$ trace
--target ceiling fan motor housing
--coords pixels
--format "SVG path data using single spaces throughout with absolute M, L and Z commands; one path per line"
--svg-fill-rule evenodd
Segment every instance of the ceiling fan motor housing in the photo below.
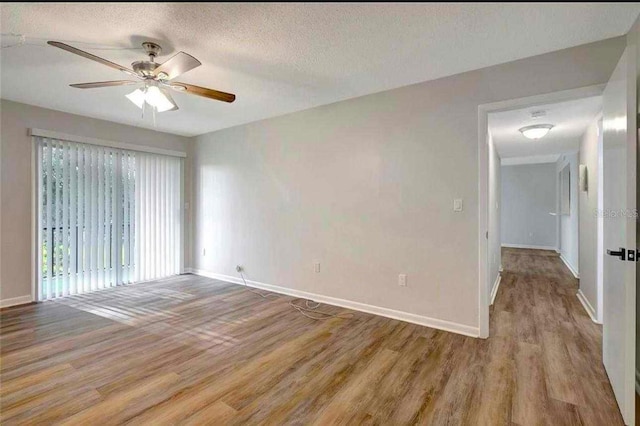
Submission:
M 144 77 L 153 78 L 154 76 L 154 70 L 160 65 L 156 63 L 149 61 L 137 61 L 132 63 L 132 67 L 135 72 L 139 75 Z
M 154 61 L 157 56 L 161 51 L 161 46 L 155 43 L 147 41 L 142 43 L 142 45 L 150 59 L 149 61 L 137 61 L 132 63 L 132 66 L 135 72 L 139 75 L 146 78 L 156 78 L 162 80 L 166 79 L 166 73 L 161 73 L 157 77 L 155 74 L 155 70 L 159 65 Z

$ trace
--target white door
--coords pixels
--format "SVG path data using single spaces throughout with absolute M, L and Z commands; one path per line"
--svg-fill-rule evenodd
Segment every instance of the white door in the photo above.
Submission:
M 603 361 L 626 425 L 634 425 L 635 361 L 635 340 L 636 226 L 635 210 L 636 205 L 636 60 L 634 51 L 627 47 L 603 92 L 603 110 L 604 212 L 604 247 L 607 252 L 604 261 Z

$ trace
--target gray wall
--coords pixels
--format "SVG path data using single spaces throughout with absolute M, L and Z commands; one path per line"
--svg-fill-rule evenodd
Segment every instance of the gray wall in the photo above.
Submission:
M 595 118 L 581 139 L 579 157 L 579 163 L 586 165 L 588 172 L 588 192 L 579 191 L 579 254 L 580 276 L 580 289 L 598 316 L 597 259 L 604 254 L 598 251 L 597 226 L 597 218 L 596 214 L 598 207 L 598 186 L 600 178 L 598 171 L 598 147 L 599 143 L 598 128 L 598 120 Z
M 578 153 L 562 154 L 556 165 L 556 181 L 559 186 L 559 175 L 561 170 L 568 164 L 570 169 L 570 215 L 560 215 L 559 240 L 559 245 L 560 253 L 565 262 L 569 264 L 576 273 L 579 273 L 579 209 L 578 188 L 579 184 L 578 175 Z
M 556 211 L 556 163 L 544 163 L 542 164 L 529 164 L 502 166 L 501 174 L 502 186 L 502 214 L 501 229 L 502 245 L 507 245 L 551 249 L 556 249 L 557 234 L 556 217 L 549 214 Z
M 194 147 L 194 268 L 235 277 L 235 264 L 242 263 L 251 280 L 401 311 L 474 329 L 479 328 L 478 225 L 478 106 L 482 104 L 592 85 L 606 82 L 625 46 L 625 38 L 616 38 L 341 102 L 199 136 Z M 453 198 L 464 198 L 464 211 L 456 214 L 452 210 Z M 408 274 L 408 287 L 398 287 L 399 273 Z M 322 273 L 314 273 L 313 262 L 322 262 Z
M 32 252 L 34 237 L 31 230 L 32 210 L 31 188 L 34 172 L 32 168 L 32 154 L 33 142 L 28 133 L 28 128 L 38 128 L 82 136 L 183 151 L 190 152 L 191 145 L 188 138 L 65 113 L 9 101 L 1 100 L 0 104 L 1 176 L 0 197 L 1 203 L 0 226 L 0 300 L 22 297 L 31 294 Z M 185 198 L 190 199 L 190 157 L 186 160 Z M 185 239 L 186 249 L 190 246 L 188 231 Z M 190 230 L 187 213 L 187 230 Z M 185 249 L 186 254 L 191 252 Z

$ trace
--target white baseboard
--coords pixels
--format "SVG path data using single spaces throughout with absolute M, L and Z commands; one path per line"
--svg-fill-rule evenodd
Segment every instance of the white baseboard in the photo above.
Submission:
M 576 294 L 578 299 L 594 323 L 600 324 L 597 320 L 597 318 L 595 310 L 581 290 L 578 290 L 577 294 Z
M 548 250 L 557 251 L 557 248 L 554 246 L 542 246 L 536 245 L 514 244 L 501 244 L 501 247 L 510 248 L 534 249 L 539 250 Z
M 247 285 L 253 287 L 298 298 L 302 298 L 349 309 L 359 311 L 429 327 L 473 337 L 479 337 L 479 328 L 447 321 L 404 312 L 382 307 L 375 306 L 362 303 L 308 292 L 259 282 L 250 280 L 246 280 Z M 231 283 L 243 285 L 242 279 L 236 277 L 193 268 L 189 268 L 185 271 L 198 275 Z
M 575 278 L 579 279 L 579 274 L 577 271 L 561 253 L 560 258 L 574 276 Z
M 501 281 L 501 276 L 499 273 L 494 283 L 491 293 L 491 305 L 493 305 L 494 304 Z
M 24 296 L 17 297 L 13 298 L 5 299 L 0 300 L 0 308 L 2 308 L 14 306 L 31 303 L 33 299 L 31 295 L 26 295 Z

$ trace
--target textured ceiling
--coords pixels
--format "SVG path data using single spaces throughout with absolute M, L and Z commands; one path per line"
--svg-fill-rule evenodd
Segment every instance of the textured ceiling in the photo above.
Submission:
M 182 81 L 235 93 L 238 99 L 232 105 L 183 94 L 174 94 L 181 110 L 158 115 L 155 129 L 183 135 L 194 135 L 354 97 L 621 35 L 627 32 L 640 11 L 640 4 L 528 4 L 524 3 L 502 4 L 455 3 L 443 4 L 381 4 L 299 3 L 247 4 L 235 3 L 201 4 L 125 3 L 5 4 L 1 6 L 0 24 L 3 34 L 14 33 L 26 36 L 26 44 L 2 48 L 0 58 L 1 96 L 6 99 L 153 129 L 152 118 L 141 119 L 139 110 L 123 97 L 131 87 L 79 90 L 68 87 L 69 83 L 122 79 L 124 74 L 44 44 L 47 39 L 63 41 L 123 65 L 143 58 L 143 50 L 131 50 L 147 39 L 161 43 L 164 49 L 160 62 L 177 50 L 183 50 L 199 58 L 204 65 L 184 75 Z M 3 36 L 2 46 L 13 46 L 18 38 Z
M 587 98 L 513 110 L 489 114 L 489 128 L 496 148 L 502 159 L 536 156 L 540 158 L 547 157 L 551 155 L 578 151 L 580 140 L 589 125 L 602 110 L 602 98 L 598 96 Z M 550 124 L 555 125 L 546 136 L 538 140 L 531 140 L 526 138 L 519 132 L 520 128 L 535 124 Z M 540 118 L 532 119 L 531 112 L 545 111 L 546 115 Z

